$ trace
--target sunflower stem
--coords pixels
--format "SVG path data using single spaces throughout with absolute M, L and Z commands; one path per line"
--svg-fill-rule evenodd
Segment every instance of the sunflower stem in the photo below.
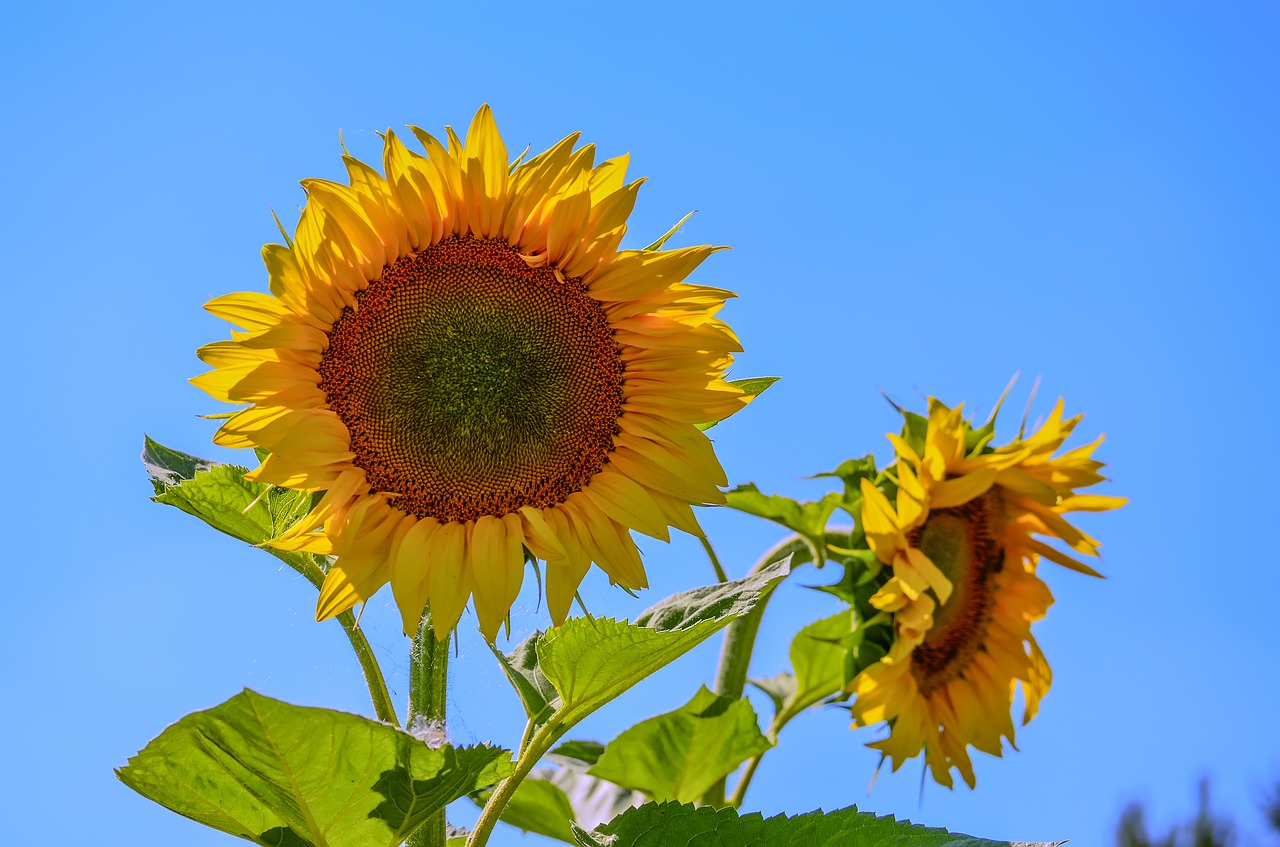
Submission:
M 390 694 L 373 650 L 353 614 L 347 610 L 336 617 L 342 627 L 360 664 L 375 712 L 378 719 L 398 727 L 400 723 Z
M 718 694 L 738 699 L 743 696 L 754 646 L 764 612 L 772 592 L 758 600 L 750 612 L 732 622 L 726 629 L 713 689 Z M 754 574 L 789 555 L 794 555 L 793 566 L 812 559 L 813 551 L 809 542 L 799 536 L 791 536 L 767 551 L 751 569 L 750 574 Z M 725 804 L 726 779 L 722 778 L 703 794 L 701 803 L 721 808 Z
M 709 540 L 705 535 L 699 535 L 698 537 L 703 547 L 707 554 L 719 582 L 723 584 L 729 581 L 727 574 L 722 565 L 719 558 Z
M 522 782 L 541 758 L 547 753 L 570 727 L 564 726 L 554 716 L 533 732 L 528 744 L 523 746 L 516 760 L 516 770 L 511 776 L 500 782 L 484 806 L 479 817 L 466 842 L 466 847 L 484 847 L 503 811 Z M 529 729 L 534 725 L 530 722 Z M 530 734 L 527 727 L 526 735 Z
M 726 802 L 734 808 L 739 808 L 764 755 L 772 746 L 752 757 L 746 764 L 736 786 Z M 766 734 L 767 740 L 773 745 L 777 744 L 778 734 L 789 719 L 779 720 L 779 716 L 775 715 Z
M 406 726 L 409 730 L 434 747 L 445 742 L 447 672 L 449 648 L 448 637 L 436 640 L 431 613 L 427 608 L 422 617 L 411 648 L 410 665 L 409 708 Z M 446 810 L 442 808 L 432 814 L 423 825 L 414 831 L 406 842 L 407 847 L 446 847 Z
M 373 649 L 359 626 L 356 618 L 349 610 L 335 616 L 344 631 L 361 667 L 377 718 L 399 728 L 400 724 L 387 686 Z M 325 571 L 317 560 L 316 555 L 265 548 L 267 552 L 279 559 L 310 582 L 318 590 L 322 588 L 325 577 Z

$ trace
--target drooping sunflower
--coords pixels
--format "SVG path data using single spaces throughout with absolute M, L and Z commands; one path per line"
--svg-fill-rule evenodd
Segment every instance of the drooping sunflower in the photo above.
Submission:
M 867 480 L 862 480 L 862 522 L 870 547 L 891 575 L 869 602 L 893 617 L 894 641 L 887 655 L 852 679 L 854 727 L 890 722 L 890 736 L 869 744 L 890 759 L 894 770 L 923 751 L 935 781 L 951 787 L 953 767 L 971 788 L 976 780 L 967 747 L 1000 757 L 1004 738 L 1015 743 L 1011 711 L 1015 689 L 1021 683 L 1025 705 L 1023 724 L 1032 719 L 1051 683 L 1051 670 L 1029 627 L 1043 617 L 1054 599 L 1036 572 L 1041 558 L 1096 577 L 1097 571 L 1043 540 L 1058 540 L 1079 554 L 1097 556 L 1099 544 L 1062 517 L 1070 512 L 1110 510 L 1124 505 L 1125 499 L 1076 492 L 1105 480 L 1092 455 L 1103 439 L 1054 457 L 1083 416 L 1064 420 L 1061 399 L 1040 429 L 1001 447 L 991 448 L 992 424 L 975 430 L 961 414 L 930 397 L 926 431 L 914 445 L 901 435 L 888 435 L 895 448 L 896 502 Z
M 683 281 L 717 247 L 701 246 L 665 251 L 619 249 L 641 180 L 625 182 L 626 155 L 594 165 L 594 146 L 575 148 L 578 134 L 513 167 L 489 107 L 483 106 L 462 140 L 448 127 L 446 143 L 412 127 L 426 154 L 411 152 L 391 130 L 384 135 L 383 174 L 344 154 L 350 185 L 305 179 L 307 199 L 293 240 L 263 248 L 271 292 L 226 294 L 207 303 L 208 310 L 238 327 L 231 339 L 202 347 L 198 355 L 215 370 L 192 381 L 219 400 L 249 405 L 225 421 L 213 440 L 227 447 L 262 447 L 270 453 L 250 479 L 323 495 L 305 518 L 269 545 L 337 556 L 320 591 L 316 619 L 329 618 L 368 598 L 389 581 L 409 634 L 429 604 L 439 638 L 453 629 L 471 596 L 483 634 L 492 642 L 520 589 L 528 555 L 546 561 L 546 597 L 553 621 L 560 623 L 592 561 L 626 589 L 642 589 L 647 579 L 630 529 L 667 541 L 670 527 L 701 533 L 690 505 L 723 503 L 725 476 L 699 423 L 721 419 L 743 407 L 749 397 L 723 379 L 739 341 L 715 315 L 732 293 Z

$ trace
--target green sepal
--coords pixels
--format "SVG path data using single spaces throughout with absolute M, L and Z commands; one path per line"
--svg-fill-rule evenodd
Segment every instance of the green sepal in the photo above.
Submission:
M 434 748 L 388 724 L 344 712 L 292 705 L 246 690 L 220 705 L 188 715 L 166 729 L 116 773 L 127 786 L 177 813 L 211 827 L 267 847 L 396 847 L 432 814 L 454 800 L 500 781 L 515 770 L 507 751 L 487 746 L 456 748 L 447 745 Z
M 901 432 L 901 437 L 919 457 L 923 458 L 925 451 L 925 447 L 928 429 L 928 418 L 915 413 L 900 409 L 904 422 Z
M 805 844 L 826 847 L 885 847 L 890 844 L 911 847 L 1015 847 L 1011 842 L 988 840 L 917 825 L 888 816 L 880 817 L 850 807 L 828 813 L 817 811 L 790 817 L 780 815 L 766 819 L 758 813 L 740 814 L 733 808 L 697 807 L 668 802 L 648 804 L 627 811 L 607 824 L 589 832 L 575 827 L 574 834 L 579 847 L 759 847 L 800 847 Z M 1064 842 L 1040 843 L 1018 842 L 1016 847 L 1057 847 Z
M 874 455 L 869 454 L 861 458 L 852 458 L 844 461 L 838 467 L 831 471 L 816 474 L 809 478 L 837 478 L 842 481 L 847 498 L 861 500 L 861 480 L 865 478 L 874 481 L 878 475 Z
M 671 228 L 656 240 L 647 246 L 641 249 L 645 252 L 653 252 L 660 251 L 668 240 L 675 235 L 690 218 L 695 214 L 697 209 L 688 213 L 684 216 Z
M 678 709 L 643 721 L 628 729 L 608 744 L 599 760 L 587 773 L 623 787 L 642 792 L 653 799 L 692 802 L 747 760 L 768 750 L 773 745 L 760 732 L 757 717 L 749 701 L 715 694 L 703 686 L 687 704 Z
M 752 377 L 726 381 L 731 385 L 740 388 L 749 397 L 755 398 L 781 379 L 781 377 Z M 719 418 L 715 420 L 696 424 L 697 429 L 704 431 L 710 429 L 726 418 Z

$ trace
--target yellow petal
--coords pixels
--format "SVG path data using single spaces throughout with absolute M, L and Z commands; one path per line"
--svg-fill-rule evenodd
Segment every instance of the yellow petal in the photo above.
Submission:
M 594 498 L 593 502 L 618 523 L 665 542 L 670 540 L 668 526 L 657 506 L 641 486 L 621 473 L 605 470 L 593 477 L 582 493 Z
M 522 536 L 534 555 L 544 560 L 563 559 L 566 555 L 563 543 L 549 524 L 542 510 L 532 506 L 523 506 L 518 510 L 522 520 Z
M 896 552 L 904 542 L 901 531 L 897 525 L 897 514 L 884 494 L 867 479 L 863 478 L 860 483 L 862 495 L 861 515 L 863 526 L 870 547 L 880 560 L 887 564 L 892 564 Z
M 930 493 L 929 506 L 934 509 L 944 509 L 962 505 L 985 494 L 996 481 L 997 471 L 985 467 L 952 479 L 947 479 L 936 484 Z
M 429 561 L 427 576 L 429 602 L 432 614 L 434 632 L 438 640 L 444 640 L 457 624 L 471 592 L 470 569 L 467 562 L 467 540 L 471 527 L 470 523 L 451 522 L 444 524 L 426 540 L 426 554 Z
M 952 592 L 952 583 L 924 552 L 916 548 L 908 546 L 904 551 L 911 568 L 921 575 L 929 587 L 933 589 L 942 604 L 946 603 Z M 900 555 L 895 563 L 895 568 L 901 568 L 902 558 Z
M 522 539 L 518 517 L 509 522 L 486 514 L 477 519 L 470 537 L 469 557 L 475 605 L 481 631 L 489 642 L 494 641 L 519 592 L 523 573 Z
M 221 296 L 209 301 L 205 304 L 205 309 L 214 315 L 246 330 L 264 330 L 274 326 L 290 314 L 290 310 L 279 300 L 268 295 L 256 292 L 241 292 Z
M 350 609 L 358 602 L 367 601 L 389 578 L 389 570 L 385 557 L 380 560 L 365 561 L 357 560 L 344 561 L 340 559 L 332 565 L 322 585 L 317 603 L 316 620 L 323 621 Z
M 390 579 L 397 606 L 401 612 L 404 633 L 411 637 L 416 635 L 420 620 L 429 598 L 427 576 L 430 565 L 428 554 L 428 541 L 441 525 L 431 517 L 411 523 L 401 537 L 393 542 L 390 557 Z
M 1102 578 L 1102 574 L 1085 564 L 1035 539 L 1029 538 L 1022 543 L 1029 549 L 1047 559 L 1074 571 L 1091 576 Z

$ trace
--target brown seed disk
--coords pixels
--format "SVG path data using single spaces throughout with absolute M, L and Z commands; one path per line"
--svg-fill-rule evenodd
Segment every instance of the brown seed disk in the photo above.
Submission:
M 1004 550 L 997 537 L 993 511 L 999 508 L 997 494 L 990 492 L 958 507 L 931 511 L 925 523 L 911 532 L 907 539 L 926 554 L 952 582 L 953 590 L 947 602 L 935 610 L 933 625 L 912 655 L 912 669 L 922 695 L 926 697 L 962 674 L 984 642 L 994 604 L 995 577 L 1003 567 Z
M 617 433 L 622 401 L 623 361 L 605 312 L 577 279 L 558 278 L 550 267 L 531 268 L 506 242 L 460 236 L 398 259 L 356 296 L 358 308 L 345 310 L 333 327 L 319 368 L 322 391 L 350 433 L 352 451 L 374 491 L 390 494 L 397 508 L 421 517 L 462 521 L 507 514 L 523 506 L 548 507 L 562 502 L 603 468 Z

